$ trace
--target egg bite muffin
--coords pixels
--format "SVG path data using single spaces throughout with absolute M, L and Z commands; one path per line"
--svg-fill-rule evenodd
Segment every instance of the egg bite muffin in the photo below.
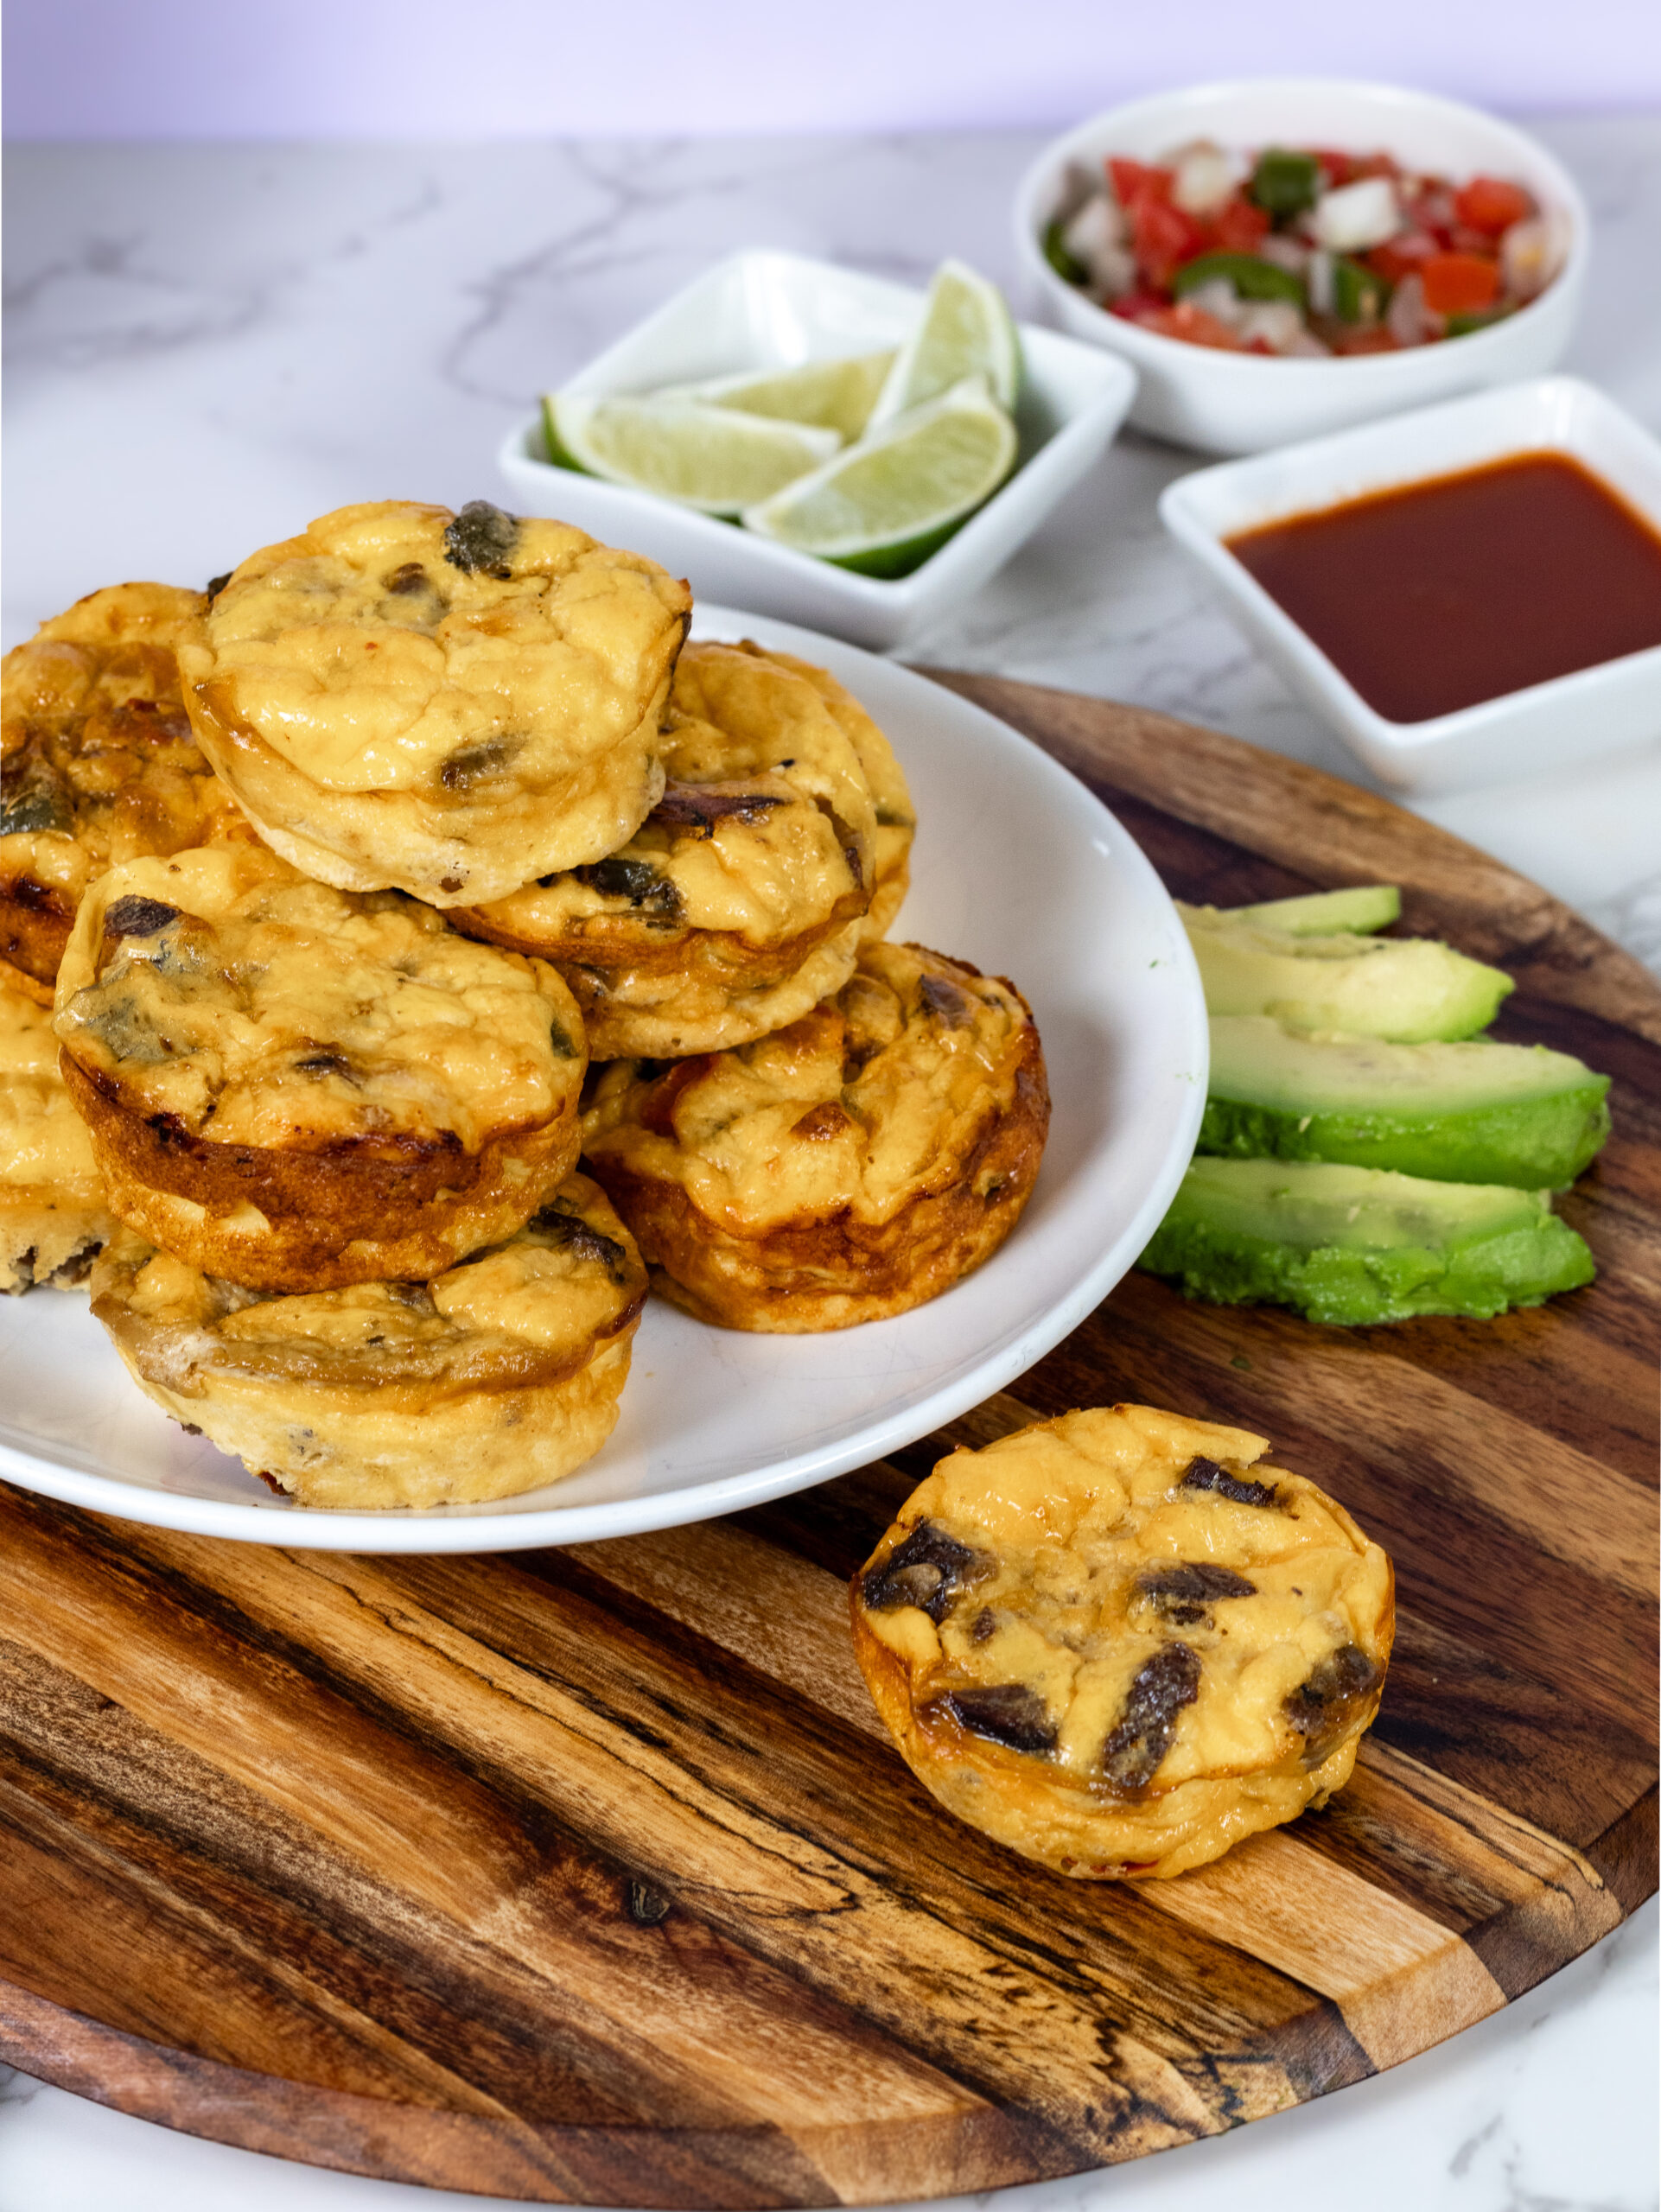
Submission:
M 767 651 L 747 640 L 739 650 L 769 660 L 811 684 L 855 746 L 871 793 L 875 819 L 873 897 L 860 933 L 863 944 L 886 937 L 897 918 L 909 886 L 910 855 L 917 820 L 907 781 L 888 739 L 862 705 L 829 671 L 789 654 Z
M 1379 1702 L 1394 1630 L 1393 1575 L 1388 1558 L 1316 1484 L 1267 1460 L 1264 1438 L 1143 1406 L 1075 1412 L 942 1460 L 910 1498 L 850 1588 L 856 1652 L 878 1709 L 908 1765 L 945 1808 L 998 1841 L 1066 1875 L 1095 1878 L 1174 1875 L 1216 1858 L 1246 1835 L 1286 1822 L 1344 1785 Z
M 105 1206 L 103 1187 L 89 1136 L 60 1077 L 57 1043 L 49 1011 L 29 994 L 0 985 L 0 1293 L 20 1293 L 37 1285 L 64 1286 L 81 1281 L 115 1226 Z
M 782 1333 L 830 1330 L 901 1313 L 939 1294 L 996 1250 L 1021 1216 L 1036 1175 L 1050 1114 L 1043 1058 L 1032 1014 L 1014 986 L 922 948 L 880 944 L 865 948 L 848 983 L 799 1022 L 747 1046 L 672 1063 L 616 1062 L 597 1071 L 584 1109 L 583 1147 L 589 1166 L 637 1238 L 659 1291 L 697 1317 L 729 1327 Z
M 327 1510 L 417 1509 L 501 1498 L 565 1477 L 594 1455 L 613 1429 L 646 1288 L 646 1271 L 627 1231 L 593 1183 L 573 1174 L 520 1230 L 423 1282 L 391 1280 L 296 1295 L 266 1295 L 207 1274 L 125 1229 L 118 1230 L 93 1270 L 92 1305 L 141 1391 L 302 1505 Z
M 0 759 L 4 793 L 0 799 L 0 961 L 44 987 L 48 1001 L 80 897 L 87 885 L 111 864 L 200 845 L 217 834 L 252 834 L 193 739 L 181 695 L 175 646 L 208 606 L 206 594 L 141 582 L 99 590 L 50 620 L 0 662 Z
M 487 907 L 451 909 L 455 927 L 556 963 L 582 1006 L 594 1058 L 676 1058 L 742 1044 L 794 1020 L 848 980 L 876 884 L 877 815 L 860 752 L 811 682 L 753 647 L 696 641 L 681 652 L 665 715 L 661 753 L 669 779 L 662 798 L 631 840 L 600 863 L 551 877 Z
M 189 1265 L 257 1290 L 312 1291 L 388 1279 L 424 1280 L 518 1229 L 544 1205 L 575 1163 L 585 1051 L 576 1005 L 552 968 L 456 936 L 433 910 L 393 892 L 353 896 L 308 880 L 260 844 L 137 861 L 108 872 L 86 893 L 60 973 L 55 1022 L 65 1083 L 90 1132 L 113 1213 Z
M 461 510 L 394 500 L 343 507 L 313 522 L 302 536 L 260 550 L 241 563 L 179 647 L 186 702 L 199 744 L 268 844 L 309 875 L 340 889 L 401 888 L 439 906 L 499 899 L 545 874 L 601 860 L 628 839 L 662 792 L 659 722 L 691 607 L 689 589 L 645 557 L 608 548 L 558 521 L 514 518 L 481 500 Z

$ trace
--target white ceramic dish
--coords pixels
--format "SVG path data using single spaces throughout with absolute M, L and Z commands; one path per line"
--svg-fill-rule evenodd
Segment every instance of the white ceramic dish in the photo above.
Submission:
M 1358 429 L 1194 473 L 1168 486 L 1159 504 L 1164 524 L 1219 588 L 1233 617 L 1299 693 L 1384 781 L 1399 789 L 1427 793 L 1557 770 L 1598 752 L 1661 735 L 1661 645 L 1414 724 L 1391 722 L 1374 710 L 1230 551 L 1224 540 L 1243 531 L 1378 491 L 1532 451 L 1559 450 L 1581 461 L 1661 531 L 1661 444 L 1596 389 L 1577 378 L 1555 376 L 1447 403 Z
M 0 1300 L 0 1477 L 84 1508 L 195 1533 L 321 1549 L 468 1553 L 581 1541 L 695 1521 L 806 1487 L 906 1442 L 970 1408 L 1023 1371 L 1090 1312 L 1131 1265 L 1161 1216 L 1190 1156 L 1205 1097 L 1207 1044 L 1203 997 L 1187 940 L 1160 880 L 1123 829 L 1073 777 L 1004 724 L 912 672 L 796 628 L 703 607 L 697 634 L 755 638 L 826 664 L 864 701 L 892 736 L 911 782 L 921 823 L 902 933 L 1015 978 L 1033 1004 L 1045 1045 L 1054 1105 L 1048 1147 L 1032 1202 L 1010 1241 L 984 1268 L 936 1301 L 900 1319 L 821 1337 L 758 1337 L 704 1326 L 654 1300 L 641 1325 L 619 1427 L 596 1459 L 568 1481 L 490 1506 L 413 1514 L 320 1514 L 281 1501 L 203 1440 L 188 1438 L 135 1391 L 81 1294 L 44 1292 Z
M 1588 255 L 1589 220 L 1578 189 L 1555 156 L 1525 132 L 1464 104 L 1406 89 L 1362 82 L 1284 77 L 1211 85 L 1143 99 L 1092 118 L 1045 148 L 1021 182 L 1015 206 L 1017 246 L 1027 276 L 1064 329 L 1119 354 L 1136 369 L 1140 384 L 1130 420 L 1142 429 L 1210 453 L 1244 454 L 1551 369 L 1563 354 L 1578 310 Z M 1388 151 L 1408 164 L 1461 180 L 1481 171 L 1522 181 L 1566 230 L 1568 255 L 1558 276 L 1535 302 L 1489 329 L 1449 342 L 1387 354 L 1338 359 L 1282 359 L 1211 350 L 1143 330 L 1100 308 L 1051 268 L 1041 251 L 1043 229 L 1060 207 L 1072 165 L 1095 166 L 1111 153 L 1149 162 L 1201 137 L 1244 150 L 1277 143 Z
M 516 426 L 497 456 L 519 510 L 565 519 L 603 539 L 646 554 L 690 581 L 696 594 L 816 626 L 879 650 L 896 645 L 989 580 L 1096 461 L 1119 429 L 1135 391 L 1136 375 L 1126 364 L 1048 330 L 1021 327 L 1025 377 L 1016 411 L 1021 455 L 1011 479 L 912 575 L 889 582 L 858 575 L 675 504 L 548 463 L 540 416 Z M 716 264 L 597 358 L 563 388 L 576 394 L 621 394 L 877 349 L 900 341 L 913 323 L 925 296 L 904 286 L 783 252 L 750 251 Z

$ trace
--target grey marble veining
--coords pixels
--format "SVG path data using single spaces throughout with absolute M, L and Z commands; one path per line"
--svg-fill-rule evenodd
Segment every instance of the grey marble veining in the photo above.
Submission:
M 918 281 L 951 251 L 1014 283 L 1009 199 L 1036 138 L 967 134 L 781 141 L 29 149 L 10 157 L 6 200 L 6 644 L 84 591 L 130 575 L 199 581 L 331 506 L 363 497 L 495 495 L 492 454 L 506 423 L 703 266 L 736 247 L 767 243 Z M 1103 2174 L 1004 2194 L 1006 2212 L 1271 2212 L 1327 2200 L 1372 2212 L 1654 2212 L 1655 1906 L 1505 2013 L 1378 2080 L 1235 2134 Z M 1162 534 L 1155 496 L 1194 456 L 1127 436 L 998 578 L 909 648 L 909 655 L 1155 705 L 1365 782 L 1365 774 L 1240 639 Z M 332 2175 L 168 2133 L 0 2071 L 0 2212 L 433 2212 L 485 2202 Z M 1544 780 L 1433 801 L 1423 811 L 1546 883 L 1661 969 L 1661 747 Z M 1634 118 L 1542 127 L 1588 192 L 1598 236 L 1584 323 L 1569 364 L 1661 428 L 1661 121 Z

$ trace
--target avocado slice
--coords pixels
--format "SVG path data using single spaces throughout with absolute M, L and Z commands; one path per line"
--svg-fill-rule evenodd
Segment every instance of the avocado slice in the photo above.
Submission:
M 1186 1295 L 1225 1304 L 1269 1302 L 1291 1306 L 1315 1322 L 1365 1325 L 1435 1313 L 1486 1319 L 1593 1281 L 1595 1270 L 1585 1242 L 1550 1213 L 1547 1194 L 1490 1185 L 1454 1184 L 1335 1163 L 1199 1158 L 1193 1162 L 1164 1221 L 1141 1257 L 1142 1268 L 1176 1281 Z
M 1503 1184 L 1531 1190 L 1568 1187 L 1600 1150 L 1609 1131 L 1608 1077 L 1593 1072 L 1575 1058 L 1545 1048 L 1479 1040 L 1403 1045 L 1374 1038 L 1301 1033 L 1263 1015 L 1212 1017 L 1209 1096 L 1197 1148 L 1208 1155 L 1338 1161 L 1453 1182 Z
M 1401 894 L 1397 886 L 1378 885 L 1352 887 L 1219 911 L 1229 920 L 1281 930 L 1299 936 L 1346 932 L 1365 934 L 1383 929 L 1400 918 Z
M 1465 1038 L 1486 1027 L 1514 984 L 1503 972 L 1468 958 L 1439 940 L 1385 939 L 1349 932 L 1302 936 L 1239 920 L 1215 908 L 1177 904 L 1198 962 L 1208 1010 L 1212 1014 L 1269 1014 L 1301 1029 L 1370 1035 L 1406 1043 Z

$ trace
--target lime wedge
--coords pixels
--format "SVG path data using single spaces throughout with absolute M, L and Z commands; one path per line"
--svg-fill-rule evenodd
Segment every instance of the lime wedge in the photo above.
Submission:
M 1017 442 L 1014 423 L 978 374 L 964 379 L 939 398 L 905 414 L 763 503 L 747 508 L 741 518 L 747 527 L 777 542 L 868 575 L 894 578 L 916 569 L 1004 480 L 1015 462 Z
M 892 348 L 868 354 L 811 362 L 795 368 L 763 374 L 746 372 L 688 388 L 687 395 L 723 408 L 830 429 L 850 442 L 860 436 L 896 354 Z
M 985 376 L 992 397 L 1007 410 L 1013 410 L 1020 381 L 1021 365 L 1018 334 L 999 289 L 961 262 L 947 259 L 935 273 L 920 321 L 900 351 L 866 425 L 872 431 L 977 373 Z
M 701 401 L 657 397 L 604 398 L 566 395 L 544 397 L 544 414 L 550 457 L 556 464 L 678 500 L 715 516 L 734 516 L 817 467 L 837 450 L 842 440 L 835 430 L 741 413 Z

